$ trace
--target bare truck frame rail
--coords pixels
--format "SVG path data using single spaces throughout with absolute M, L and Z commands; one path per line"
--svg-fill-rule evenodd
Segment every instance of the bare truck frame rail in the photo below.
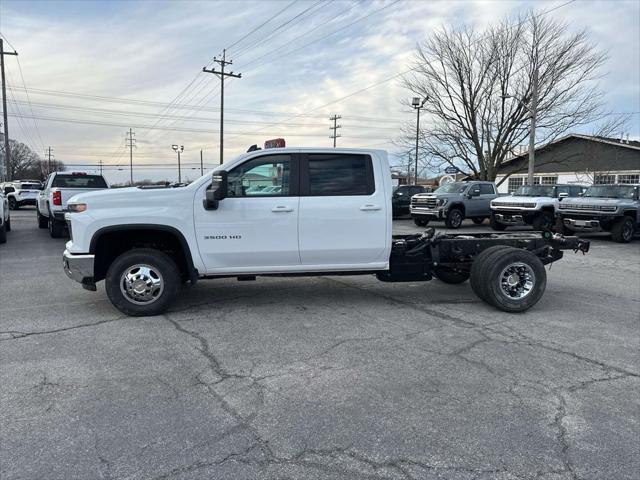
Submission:
M 470 280 L 471 286 L 478 297 L 499 309 L 510 312 L 521 312 L 531 307 L 541 298 L 546 286 L 546 273 L 544 266 L 561 259 L 565 250 L 587 253 L 591 242 L 574 236 L 565 237 L 551 232 L 466 234 L 437 234 L 431 227 L 422 234 L 394 236 L 389 269 L 376 274 L 379 280 L 389 282 L 407 282 L 431 280 L 434 276 L 446 283 L 455 284 Z

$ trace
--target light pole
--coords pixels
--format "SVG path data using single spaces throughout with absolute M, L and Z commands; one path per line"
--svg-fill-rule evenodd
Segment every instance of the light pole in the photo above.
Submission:
M 181 183 L 181 154 L 184 150 L 184 146 L 180 145 L 172 144 L 172 149 L 177 152 L 178 166 L 178 183 Z
M 528 106 L 524 99 L 516 96 L 507 94 L 502 96 L 502 98 L 515 98 L 529 111 L 530 117 L 529 147 L 528 172 L 527 182 L 531 187 L 534 183 L 534 173 L 535 151 L 535 135 L 538 97 L 538 71 L 536 67 L 533 73 L 532 91 L 531 104 Z
M 413 108 L 417 111 L 416 132 L 415 157 L 414 185 L 417 185 L 418 179 L 418 159 L 419 137 L 419 132 L 420 112 L 428 98 L 428 96 L 421 100 L 419 97 L 413 97 L 412 102 Z

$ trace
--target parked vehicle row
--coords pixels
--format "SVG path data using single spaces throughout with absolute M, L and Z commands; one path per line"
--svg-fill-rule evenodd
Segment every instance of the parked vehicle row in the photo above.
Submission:
M 39 228 L 48 228 L 52 238 L 61 238 L 66 227 L 65 214 L 68 210 L 68 201 L 76 194 L 110 188 L 103 175 L 92 175 L 80 172 L 53 172 L 47 178 L 43 188 L 37 196 L 36 211 L 37 222 Z

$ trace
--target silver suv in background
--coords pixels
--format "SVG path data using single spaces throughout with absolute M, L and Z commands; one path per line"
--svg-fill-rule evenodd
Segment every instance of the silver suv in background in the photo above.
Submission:
M 640 226 L 640 185 L 624 184 L 612 184 L 610 185 L 595 185 L 587 189 L 583 196 L 578 198 L 565 199 L 559 206 L 558 213 L 558 222 L 563 226 L 565 235 L 575 232 L 593 232 L 604 231 L 611 232 L 613 241 L 624 243 L 630 242 Z
M 417 226 L 426 226 L 431 220 L 444 220 L 447 228 L 458 229 L 465 218 L 470 218 L 475 224 L 480 224 L 491 215 L 490 203 L 498 194 L 494 183 L 486 181 L 471 181 L 469 182 L 454 182 L 443 184 L 432 193 L 425 193 L 414 195 L 411 200 L 410 212 Z
M 566 197 L 577 197 L 583 194 L 586 188 L 578 185 L 531 185 L 520 186 L 511 196 L 500 197 L 491 202 L 491 227 L 495 230 L 501 231 L 512 225 L 532 225 L 534 230 L 551 230 L 555 224 L 555 215 L 559 205 Z

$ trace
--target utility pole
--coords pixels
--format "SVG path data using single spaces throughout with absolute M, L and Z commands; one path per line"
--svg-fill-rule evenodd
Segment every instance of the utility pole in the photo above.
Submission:
M 130 150 L 130 186 L 133 186 L 133 182 L 132 161 L 132 151 L 135 146 L 136 141 L 134 137 L 135 133 L 133 133 L 131 127 L 127 133 L 126 142 L 125 142 L 127 147 L 128 146 Z
M 337 130 L 341 128 L 342 127 L 341 125 L 337 125 L 337 120 L 343 118 L 335 113 L 333 116 L 329 118 L 333 122 L 333 126 L 332 126 L 328 129 L 333 130 L 333 133 L 329 138 L 333 139 L 333 148 L 336 148 L 336 139 L 342 135 L 338 134 L 337 135 Z
M 538 91 L 538 69 L 536 65 L 533 75 L 532 98 L 530 108 L 529 107 L 531 118 L 530 123 L 529 146 L 528 180 L 528 183 L 531 187 L 534 183 L 534 173 L 535 151 L 535 135 L 537 111 Z
M 241 73 L 234 74 L 233 71 L 225 72 L 225 65 L 232 65 L 233 61 L 226 61 L 226 49 L 223 49 L 223 54 L 221 60 L 214 57 L 213 61 L 221 66 L 219 72 L 214 69 L 207 70 L 206 67 L 203 67 L 203 72 L 217 75 L 220 79 L 221 94 L 220 99 L 221 104 L 220 109 L 220 164 L 223 164 L 223 137 L 224 115 L 224 80 L 226 76 L 237 78 L 241 78 Z
M 412 104 L 413 108 L 417 111 L 416 132 L 415 157 L 414 185 L 418 185 L 418 155 L 419 141 L 419 137 L 420 129 L 419 131 L 420 115 L 420 111 L 429 97 L 425 97 L 421 102 L 419 97 L 414 97 L 412 100 Z
M 99 170 L 101 176 L 103 173 L 103 162 L 100 158 L 99 163 Z
M 200 153 L 200 165 L 201 175 L 203 175 L 203 152 L 201 148 Z
M 4 140 L 5 166 L 5 180 L 12 180 L 11 165 L 11 159 L 9 142 L 8 123 L 8 116 L 6 98 L 6 88 L 5 71 L 4 56 L 9 55 L 18 56 L 17 52 L 4 52 L 4 41 L 0 37 L 0 73 L 2 85 L 2 96 L 3 118 Z
M 49 174 L 52 173 L 52 150 L 50 146 L 49 146 L 47 150 L 45 150 L 45 155 L 47 155 L 48 165 L 48 172 Z

